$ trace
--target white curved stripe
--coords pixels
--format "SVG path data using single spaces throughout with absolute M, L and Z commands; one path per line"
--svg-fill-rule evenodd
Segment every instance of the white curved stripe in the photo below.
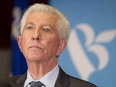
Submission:
M 85 44 L 87 47 L 91 45 L 95 37 L 94 31 L 93 30 L 91 26 L 87 24 L 83 23 L 80 24 L 79 23 L 76 27 L 78 28 L 77 29 L 81 30 L 84 34 L 86 39 L 86 43 Z
M 11 34 L 13 38 L 17 38 L 18 34 L 19 36 L 20 23 L 21 13 L 21 9 L 19 7 L 15 7 L 13 10 L 13 16 L 14 20 L 12 24 L 12 29 Z
M 104 46 L 100 45 L 96 45 L 96 44 L 92 46 L 88 49 L 88 50 L 96 55 L 99 60 L 99 65 L 98 69 L 101 70 L 107 66 L 109 59 L 109 55 L 107 50 Z
M 105 43 L 110 42 L 116 38 L 116 29 L 114 30 L 108 30 L 100 33 L 96 38 L 96 43 Z
M 79 36 L 75 34 L 77 33 L 72 29 L 69 40 L 68 45 L 68 50 L 72 60 L 77 71 L 80 75 L 82 78 L 82 79 L 87 80 L 88 80 L 90 76 L 95 70 L 95 69 L 87 56 L 84 51 L 83 47 L 81 45 L 80 41 L 78 37 Z

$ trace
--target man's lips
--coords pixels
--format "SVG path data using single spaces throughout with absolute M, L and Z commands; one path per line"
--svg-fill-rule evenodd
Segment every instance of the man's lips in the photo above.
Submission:
M 30 48 L 34 48 L 39 49 L 44 49 L 42 47 L 34 45 L 28 47 Z

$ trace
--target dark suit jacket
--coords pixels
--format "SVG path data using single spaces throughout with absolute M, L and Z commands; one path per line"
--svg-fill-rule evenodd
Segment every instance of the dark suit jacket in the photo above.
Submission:
M 57 79 L 55 85 L 55 87 L 96 87 L 96 86 L 90 83 L 79 79 L 68 75 L 60 68 L 60 71 Z M 9 84 L 13 85 L 11 86 L 14 87 L 23 87 L 24 85 L 24 83 L 26 79 L 26 74 L 21 76 L 15 77 L 11 77 L 7 79 L 9 80 L 7 80 Z

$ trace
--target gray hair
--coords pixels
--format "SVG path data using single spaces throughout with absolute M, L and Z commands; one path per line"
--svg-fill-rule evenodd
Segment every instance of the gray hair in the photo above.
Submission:
M 26 22 L 26 20 L 29 14 L 35 11 L 45 12 L 56 15 L 58 19 L 56 26 L 57 30 L 58 29 L 60 37 L 60 39 L 63 39 L 67 41 L 69 37 L 70 28 L 70 24 L 66 17 L 58 10 L 51 6 L 43 4 L 39 4 L 37 3 L 33 5 L 28 8 L 24 14 L 21 20 L 21 28 L 20 33 L 22 34 L 23 29 L 24 29 Z

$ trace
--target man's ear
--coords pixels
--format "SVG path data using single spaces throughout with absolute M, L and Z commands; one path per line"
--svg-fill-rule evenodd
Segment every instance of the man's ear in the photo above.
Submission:
M 20 49 L 21 53 L 22 51 L 21 47 L 22 49 L 21 44 L 21 36 L 18 36 L 17 39 L 18 45 Z
M 65 48 L 67 44 L 68 43 L 64 40 L 61 40 L 59 46 L 56 56 L 59 56 L 61 53 Z

